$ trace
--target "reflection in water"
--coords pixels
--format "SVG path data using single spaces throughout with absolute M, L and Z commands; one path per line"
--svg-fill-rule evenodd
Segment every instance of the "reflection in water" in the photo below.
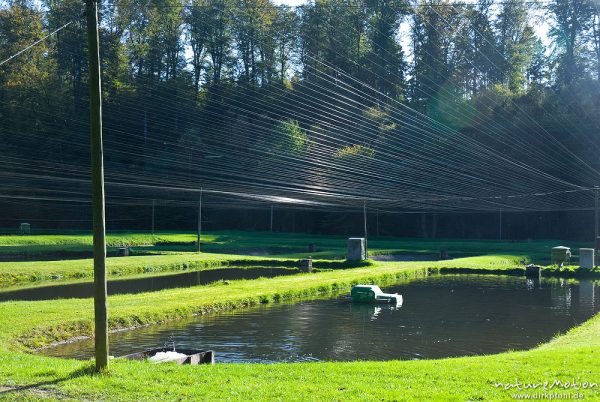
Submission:
M 571 286 L 569 286 L 567 280 L 561 278 L 557 280 L 558 286 L 551 287 L 551 296 L 553 303 L 553 308 L 559 311 L 568 311 L 571 306 Z
M 159 346 L 171 335 L 179 348 L 215 349 L 217 362 L 266 362 L 324 360 L 328 361 L 417 359 L 495 353 L 512 349 L 531 348 L 584 321 L 593 315 L 600 305 L 594 283 L 545 279 L 533 284 L 520 277 L 467 275 L 443 275 L 419 279 L 384 290 L 404 294 L 404 305 L 398 308 L 386 305 L 353 304 L 341 298 L 269 306 L 232 312 L 216 316 L 205 316 L 182 322 L 159 325 L 111 335 L 111 354 L 118 356 Z M 93 341 L 84 341 L 46 350 L 49 355 L 85 358 L 93 356 Z
M 542 283 L 541 279 L 539 278 L 526 278 L 526 285 L 528 290 L 541 289 Z
M 590 280 L 584 280 L 580 282 L 579 289 L 579 303 L 582 308 L 590 309 L 594 309 L 595 301 L 595 288 L 594 283 Z
M 366 321 L 375 321 L 382 313 L 382 311 L 395 311 L 401 308 L 401 304 L 400 306 L 389 304 L 381 304 L 359 303 L 351 303 L 350 306 L 350 311 L 358 318 L 362 318 Z

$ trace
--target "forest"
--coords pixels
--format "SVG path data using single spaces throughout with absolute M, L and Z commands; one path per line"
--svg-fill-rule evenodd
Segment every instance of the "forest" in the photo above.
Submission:
M 269 205 L 280 203 L 278 197 L 297 198 L 305 231 L 324 230 L 333 218 L 341 231 L 354 227 L 343 223 L 343 214 L 322 216 L 322 211 L 345 212 L 369 202 L 370 213 L 421 212 L 422 218 L 409 217 L 399 230 L 388 224 L 389 234 L 436 234 L 436 214 L 473 211 L 483 215 L 468 218 L 471 231 L 453 232 L 458 214 L 448 221 L 445 236 L 496 236 L 497 211 L 516 212 L 513 225 L 525 224 L 518 214 L 542 214 L 548 223 L 539 231 L 537 219 L 513 231 L 516 237 L 559 235 L 556 230 L 584 220 L 594 201 L 589 189 L 600 183 L 597 136 L 600 131 L 600 6 L 595 0 L 491 1 L 318 0 L 294 8 L 264 0 L 121 0 L 101 3 L 101 52 L 108 208 L 114 207 L 112 227 L 137 226 L 151 199 L 174 208 L 164 225 L 177 218 L 193 222 L 195 191 L 204 187 L 215 208 L 209 221 L 232 227 L 243 220 L 245 227 L 265 228 Z M 15 226 L 17 219 L 39 219 L 39 226 L 54 227 L 89 215 L 89 157 L 87 44 L 83 3 L 78 0 L 5 0 L 0 2 L 0 177 L 1 227 Z M 263 211 L 237 214 L 226 211 L 254 204 Z M 38 40 L 38 44 L 17 57 L 11 57 Z M 36 205 L 36 212 L 26 213 L 27 205 Z M 574 229 L 567 237 L 583 237 Z

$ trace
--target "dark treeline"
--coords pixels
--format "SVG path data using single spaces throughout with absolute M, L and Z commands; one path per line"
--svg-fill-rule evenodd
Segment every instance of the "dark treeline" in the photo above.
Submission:
M 591 212 L 568 211 L 564 212 L 534 212 L 512 213 L 490 213 L 410 213 L 402 214 L 368 210 L 367 217 L 368 236 L 372 238 L 394 236 L 435 239 L 457 238 L 519 240 L 538 239 L 553 239 L 591 241 L 594 235 Z M 91 230 L 91 207 L 63 205 L 60 211 L 56 204 L 20 203 L 17 205 L 5 205 L 0 220 L 0 233 L 16 233 L 20 221 L 30 222 L 35 232 L 50 233 L 74 230 Z M 364 233 L 363 212 L 310 211 L 279 206 L 274 206 L 273 232 L 306 233 L 359 236 Z M 214 206 L 209 200 L 203 212 L 203 229 L 207 231 L 226 230 L 259 231 L 270 231 L 270 208 L 267 204 L 262 208 L 249 209 L 238 206 Z M 107 228 L 110 232 L 128 230 L 150 232 L 152 227 L 152 209 L 150 205 L 133 208 L 120 205 L 107 205 Z M 155 231 L 196 231 L 196 209 L 190 206 L 160 206 L 155 207 Z
M 598 145 L 591 140 L 600 131 L 600 6 L 588 0 L 552 0 L 537 5 L 521 0 L 497 2 L 485 0 L 471 4 L 437 1 L 408 2 L 401 0 L 320 0 L 300 7 L 277 6 L 266 0 L 122 0 L 101 3 L 101 53 L 103 78 L 105 141 L 108 178 L 138 174 L 140 182 L 153 175 L 173 184 L 192 187 L 204 182 L 236 185 L 243 180 L 258 188 L 294 181 L 302 189 L 319 182 L 322 171 L 307 168 L 303 177 L 277 176 L 282 160 L 271 156 L 286 154 L 290 164 L 299 164 L 316 155 L 335 169 L 348 162 L 370 172 L 379 142 L 384 143 L 404 134 L 395 103 L 405 105 L 413 117 L 423 114 L 517 160 L 531 160 L 544 171 L 576 183 L 589 183 L 575 164 L 567 169 L 546 146 L 539 146 L 540 130 L 561 142 L 573 152 L 597 168 Z M 87 45 L 81 0 L 43 0 L 40 5 L 30 0 L 0 0 L 0 62 L 72 20 L 72 24 L 24 54 L 0 66 L 0 150 L 7 171 L 26 173 L 3 186 L 2 192 L 17 196 L 32 194 L 66 197 L 90 192 L 87 183 L 54 184 L 42 190 L 40 171 L 87 175 L 88 153 Z M 495 217 L 472 220 L 469 236 L 485 236 Z M 63 207 L 45 206 L 44 212 L 60 225 L 60 219 L 70 216 Z M 424 233 L 420 219 L 411 219 L 399 233 Z M 14 199 L 2 207 L 6 217 L 24 215 Z M 332 218 L 316 216 L 307 230 L 321 231 Z M 552 229 L 538 234 L 534 218 L 524 231 L 542 237 L 556 235 Z M 342 117 L 351 125 L 369 128 L 354 134 L 338 123 Z M 521 132 L 518 146 L 506 146 L 514 140 L 501 134 Z M 538 34 L 540 25 L 548 28 L 547 44 Z M 315 145 L 325 136 L 330 139 L 326 149 Z M 262 217 L 247 227 L 261 226 Z M 352 189 L 343 187 L 338 191 L 350 194 Z

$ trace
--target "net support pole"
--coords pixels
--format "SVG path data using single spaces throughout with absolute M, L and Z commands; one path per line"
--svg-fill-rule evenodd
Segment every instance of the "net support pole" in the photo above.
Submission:
M 599 193 L 600 189 L 597 185 L 594 190 L 595 207 L 594 208 L 594 238 L 593 247 L 596 248 L 596 244 L 598 240 L 599 232 Z
M 97 0 L 86 0 L 87 33 L 88 41 L 89 75 L 90 103 L 90 130 L 93 225 L 94 293 L 95 355 L 95 366 L 97 371 L 106 371 L 109 365 L 108 340 L 107 288 L 106 277 L 105 199 L 104 188 L 104 177 L 102 131 L 102 110 L 98 20 L 98 5 Z
M 499 212 L 499 240 L 502 240 L 502 209 L 500 209 Z
M 202 219 L 202 199 L 203 189 L 201 188 L 200 190 L 198 207 L 197 222 L 197 251 L 200 252 L 201 250 L 201 241 Z
M 155 199 L 153 199 L 152 202 L 152 213 L 151 230 L 151 234 L 154 235 L 155 231 Z
M 365 258 L 369 259 L 368 258 L 368 243 L 367 236 L 368 238 L 367 227 L 367 220 L 366 205 L 366 201 L 364 201 L 363 204 L 363 214 L 364 228 L 365 248 Z

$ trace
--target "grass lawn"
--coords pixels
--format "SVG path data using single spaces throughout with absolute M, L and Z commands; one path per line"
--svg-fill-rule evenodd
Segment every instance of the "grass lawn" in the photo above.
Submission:
M 92 244 L 92 233 L 83 233 L 65 234 L 43 234 L 21 235 L 0 235 L 0 246 L 53 246 L 57 250 L 61 250 L 61 247 L 78 246 L 85 248 L 90 248 Z M 147 233 L 108 233 L 106 239 L 107 245 L 112 247 L 144 245 L 160 243 L 175 242 L 191 242 L 196 241 L 196 235 L 191 233 L 173 232 L 168 233 L 157 233 L 154 235 Z
M 92 299 L 71 299 L 55 301 L 0 303 L 0 399 L 52 398 L 56 399 L 123 400 L 219 400 L 223 399 L 254 400 L 510 400 L 512 394 L 544 392 L 539 390 L 507 390 L 496 384 L 533 383 L 576 380 L 581 388 L 583 382 L 600 383 L 600 316 L 595 317 L 581 326 L 549 343 L 530 351 L 505 353 L 498 355 L 437 360 L 335 363 L 253 364 L 226 364 L 211 366 L 194 366 L 156 365 L 140 362 L 113 361 L 109 374 L 90 375 L 91 363 L 28 354 L 27 349 L 80 335 L 90 335 L 92 328 Z M 495 270 L 514 267 L 515 257 L 484 256 L 437 262 L 399 262 L 377 263 L 373 266 L 251 281 L 233 281 L 229 285 L 219 284 L 141 294 L 109 297 L 110 324 L 113 329 L 160 322 L 219 310 L 348 290 L 352 283 L 374 281 L 383 284 L 404 276 L 424 275 L 427 270 L 445 267 L 466 267 Z M 591 389 L 576 390 L 589 400 L 600 399 L 600 392 L 597 385 Z M 551 392 L 576 392 L 554 388 Z
M 346 251 L 346 241 L 349 236 L 334 236 L 291 233 L 221 231 L 219 232 L 204 232 L 202 236 L 203 251 L 210 253 L 249 254 L 262 251 L 266 255 L 276 254 L 283 257 L 297 257 L 309 254 L 317 258 L 344 258 Z M 371 237 L 369 241 L 369 251 L 374 254 L 408 253 L 413 254 L 438 255 L 441 249 L 446 249 L 451 257 L 496 254 L 507 254 L 528 256 L 534 260 L 546 261 L 549 257 L 551 247 L 558 245 L 566 245 L 572 247 L 575 255 L 579 247 L 588 247 L 589 244 L 556 240 L 522 241 L 472 240 L 456 239 L 430 239 Z M 70 250 L 91 251 L 92 237 L 90 233 L 66 235 L 0 235 L 0 255 L 18 252 L 34 254 L 38 253 Z M 115 233 L 106 235 L 108 247 L 131 246 L 140 251 L 195 251 L 196 232 L 161 232 L 154 235 L 147 233 Z M 308 243 L 313 243 L 318 247 L 316 252 L 308 253 L 307 249 Z
M 159 233 L 154 236 L 143 233 L 125 233 L 108 235 L 108 244 L 113 246 L 132 245 L 134 255 L 129 257 L 108 257 L 108 277 L 129 277 L 133 275 L 162 273 L 166 272 L 201 269 L 231 264 L 257 263 L 261 260 L 269 260 L 265 257 L 251 257 L 256 254 L 292 259 L 304 258 L 310 255 L 317 260 L 344 259 L 346 250 L 346 237 L 268 232 L 211 232 L 203 235 L 202 255 L 192 251 L 196 247 L 184 244 L 196 241 L 195 233 Z M 486 255 L 508 255 L 519 256 L 538 263 L 547 261 L 552 246 L 564 243 L 559 241 L 541 241 L 527 242 L 430 239 L 381 238 L 369 240 L 369 250 L 371 255 L 385 254 L 438 255 L 441 249 L 446 249 L 451 257 Z M 0 261 L 0 288 L 18 284 L 49 280 L 53 281 L 92 278 L 92 258 L 46 261 Z M 87 234 L 74 235 L 38 235 L 24 236 L 8 235 L 0 236 L 0 256 L 18 252 L 33 255 L 37 253 L 91 250 L 91 236 Z M 317 252 L 307 252 L 308 243 L 316 244 Z M 574 243 L 569 245 L 575 248 L 584 245 Z M 135 253 L 152 253 L 152 255 L 135 255 Z

